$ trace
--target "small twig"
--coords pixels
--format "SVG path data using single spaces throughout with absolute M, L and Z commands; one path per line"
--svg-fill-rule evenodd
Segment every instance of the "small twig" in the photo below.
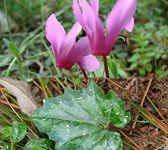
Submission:
M 58 92 L 59 95 L 63 95 L 63 93 L 50 79 L 50 83 L 54 89 Z
M 119 130 L 120 133 L 127 138 L 130 142 L 136 146 L 138 150 L 142 150 L 142 148 L 138 145 L 130 138 L 126 135 L 123 131 Z
M 4 88 L 0 88 L 2 91 L 6 91 L 6 89 Z
M 82 69 L 82 71 L 83 75 L 86 80 L 88 79 L 86 72 Z
M 115 86 L 124 91 L 132 95 L 135 95 L 133 94 L 129 91 L 129 90 L 122 87 L 118 84 L 110 79 L 107 78 L 107 79 L 111 85 Z
M 150 86 L 152 82 L 153 78 L 150 78 L 149 82 L 146 89 L 140 104 L 141 108 L 142 107 L 145 99 L 149 90 Z M 138 113 L 137 113 L 134 120 L 135 120 L 135 121 L 132 126 L 133 130 L 135 128 L 136 124 L 136 120 L 137 120 L 139 116 Z M 132 131 L 130 131 L 129 135 L 133 134 L 132 133 Z
M 10 105 L 5 101 L 0 99 L 0 103 L 7 105 Z M 11 105 L 11 106 L 19 110 L 20 110 L 20 107 L 16 105 L 12 104 Z
M 135 81 L 136 87 L 136 94 L 137 96 L 139 91 L 138 86 L 138 79 L 137 77 Z
M 68 87 L 70 89 L 72 89 L 72 86 L 68 84 L 67 79 L 65 77 L 64 81 L 63 81 L 67 88 Z
M 107 57 L 105 56 L 103 56 L 104 66 L 106 77 L 107 78 L 109 78 L 109 73 L 107 61 Z
M 34 125 L 30 117 L 29 116 L 29 120 L 31 124 L 33 129 L 38 137 L 39 137 L 38 133 L 35 126 Z
M 119 132 L 124 136 L 132 143 L 139 149 L 137 150 L 141 150 L 143 149 L 139 146 L 130 138 L 121 130 L 128 131 L 133 129 L 123 128 L 122 129 L 122 130 L 114 126 L 112 123 L 113 122 L 109 122 L 108 126 L 104 128 L 107 128 L 109 132 L 110 131 L 113 131 L 111 132 L 115 131 L 114 132 L 117 131 Z
M 33 81 L 33 82 L 37 87 L 43 91 L 42 87 L 34 80 Z
M 53 78 L 49 79 L 54 82 L 59 83 L 62 87 L 63 89 L 66 88 L 60 79 L 56 78 L 57 79 L 51 79 Z
M 146 90 L 140 104 L 141 108 L 142 107 L 145 99 L 149 90 L 150 86 L 152 82 L 153 78 L 151 78 L 147 86 Z
M 109 131 L 119 131 L 120 129 L 116 127 L 111 123 L 113 122 L 109 122 L 108 126 L 106 127 L 108 130 Z M 136 131 L 134 130 L 136 129 L 128 128 L 122 128 L 122 131 L 127 131 L 127 132 L 131 130 L 134 131 Z M 138 133 L 139 130 L 136 130 Z M 101 124 L 100 123 L 100 125 L 101 125 Z

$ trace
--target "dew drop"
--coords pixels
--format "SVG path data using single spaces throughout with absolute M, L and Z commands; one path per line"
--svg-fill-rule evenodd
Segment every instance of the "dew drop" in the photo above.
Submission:
M 61 106 L 63 104 L 61 100 L 59 103 Z
M 83 135 L 84 136 L 87 134 L 84 132 Z
M 106 148 L 107 144 L 107 140 L 105 140 L 105 144 L 104 144 Z

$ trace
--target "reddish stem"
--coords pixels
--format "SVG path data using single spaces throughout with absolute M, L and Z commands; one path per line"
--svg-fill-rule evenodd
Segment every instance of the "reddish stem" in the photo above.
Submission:
M 107 62 L 107 57 L 105 56 L 103 56 L 104 66 L 106 77 L 107 78 L 109 78 L 109 74 Z

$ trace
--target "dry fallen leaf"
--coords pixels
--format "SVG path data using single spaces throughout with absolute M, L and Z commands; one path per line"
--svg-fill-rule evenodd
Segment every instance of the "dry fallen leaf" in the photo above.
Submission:
M 29 116 L 31 116 L 32 112 L 36 110 L 38 107 L 38 105 L 34 99 L 30 90 L 30 88 L 28 84 L 29 83 L 23 82 L 25 81 L 14 80 L 10 78 L 0 78 L 0 85 L 4 86 L 4 88 L 8 90 L 8 92 L 17 98 L 18 104 L 23 112 L 27 114 Z

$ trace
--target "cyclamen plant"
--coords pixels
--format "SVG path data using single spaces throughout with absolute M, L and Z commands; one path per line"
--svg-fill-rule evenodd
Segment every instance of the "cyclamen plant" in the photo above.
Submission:
M 120 128 L 124 128 L 131 118 L 129 113 L 125 111 L 125 104 L 115 93 L 111 91 L 105 96 L 104 92 L 91 80 L 89 87 L 80 91 L 75 91 L 68 89 L 64 89 L 64 95 L 53 98 L 45 99 L 44 105 L 33 113 L 31 119 L 41 132 L 48 134 L 50 139 L 56 142 L 55 149 L 60 150 L 68 149 L 69 150 L 90 150 L 88 149 L 97 150 L 122 150 L 122 141 L 119 133 L 113 132 L 113 128 L 117 128 L 120 132 Z M 90 0 L 91 6 L 84 0 L 80 0 L 78 5 L 78 0 L 74 0 L 73 5 L 74 13 L 77 21 L 67 35 L 62 25 L 59 23 L 54 14 L 49 17 L 46 23 L 46 38 L 50 43 L 56 58 L 56 67 L 69 69 L 76 63 L 84 70 L 90 72 L 94 71 L 100 68 L 100 63 L 94 55 L 98 55 L 105 56 L 109 55 L 112 48 L 117 37 L 123 28 L 125 28 L 129 31 L 132 31 L 134 24 L 133 16 L 136 8 L 136 0 L 118 0 L 118 1 L 111 12 L 107 20 L 107 32 L 105 37 L 103 24 L 98 16 L 99 8 L 99 0 Z M 76 39 L 82 28 L 82 26 L 88 36 L 81 38 L 75 45 Z M 82 9 L 82 13 L 80 9 L 80 5 Z M 108 78 L 108 73 L 105 74 Z
M 49 42 L 50 42 L 51 46 L 56 58 L 56 65 L 58 68 L 62 68 L 69 69 L 76 63 L 83 69 L 88 72 L 92 72 L 95 71 L 100 68 L 100 64 L 96 57 L 91 54 L 91 51 L 88 39 L 87 37 L 82 38 L 75 44 L 76 39 L 82 28 L 80 24 L 77 22 L 74 24 L 72 28 L 66 36 L 66 34 L 64 29 L 62 25 L 59 23 L 54 14 L 52 14 L 48 19 L 46 23 L 46 28 L 45 26 L 46 33 L 46 37 Z
M 125 28 L 127 31 L 132 32 L 134 25 L 134 18 L 133 18 L 136 8 L 136 0 L 118 0 L 108 17 L 106 23 L 106 29 L 107 31 L 105 35 L 104 30 L 103 24 L 101 20 L 98 15 L 99 11 L 99 0 L 90 0 L 91 6 L 90 6 L 86 0 L 79 0 L 79 4 L 78 5 L 78 0 L 73 0 L 73 4 L 74 14 L 79 23 L 81 24 L 87 35 L 89 39 L 92 51 L 92 54 L 96 55 L 103 56 L 106 75 L 108 79 L 109 75 L 107 63 L 106 56 L 110 55 L 110 51 L 111 51 L 116 39 L 121 31 Z M 82 13 L 81 11 L 82 8 Z
M 98 15 L 99 9 L 99 0 L 90 0 L 91 6 L 90 6 L 86 0 L 79 0 L 79 4 L 78 4 L 78 0 L 73 0 L 73 4 L 74 14 L 79 23 L 81 24 L 87 35 L 89 39 L 92 50 L 92 54 L 97 55 L 104 56 L 109 55 L 112 48 L 116 39 L 119 34 L 124 28 L 128 31 L 130 32 L 133 30 L 134 24 L 134 20 L 133 16 L 135 12 L 136 8 L 136 0 L 118 0 L 108 17 L 106 23 L 106 28 L 107 32 L 105 35 L 103 24 L 101 20 Z M 82 11 L 82 13 L 79 6 L 79 5 L 80 4 Z
M 61 25 L 53 14 L 49 17 L 46 23 L 46 37 L 50 43 L 56 58 L 56 67 L 62 68 L 69 69 L 76 63 L 84 70 L 88 72 L 92 72 L 97 70 L 100 68 L 100 64 L 97 59 L 94 55 L 103 56 L 106 75 L 107 79 L 109 76 L 106 55 L 107 57 L 110 53 L 117 37 L 124 28 L 128 31 L 132 32 L 134 25 L 134 15 L 136 8 L 136 0 L 118 0 L 108 17 L 106 23 L 106 29 L 107 31 L 105 35 L 104 30 L 103 24 L 101 20 L 98 15 L 99 11 L 99 0 L 90 0 L 91 7 L 86 0 L 78 0 L 73 0 L 73 11 L 76 18 L 78 22 L 76 22 L 68 34 L 66 35 L 65 31 L 62 25 Z M 81 38 L 75 45 L 76 39 L 82 28 L 82 26 L 88 37 Z

